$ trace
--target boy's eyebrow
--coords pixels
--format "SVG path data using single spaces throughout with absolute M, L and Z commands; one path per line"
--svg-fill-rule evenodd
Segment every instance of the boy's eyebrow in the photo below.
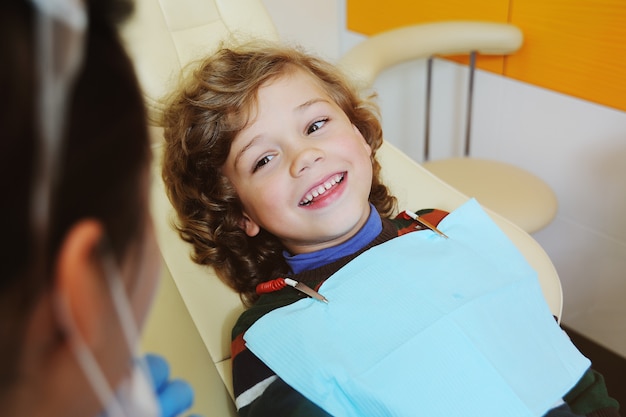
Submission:
M 239 161 L 243 155 L 254 143 L 259 137 L 259 134 L 251 139 L 249 143 L 248 143 L 241 149 L 240 149 L 235 158 L 234 163 L 234 167 L 236 170 Z
M 301 111 L 319 102 L 323 102 L 328 103 L 330 101 L 324 98 L 320 97 L 318 98 L 314 98 L 303 103 L 297 106 L 294 110 L 297 111 Z

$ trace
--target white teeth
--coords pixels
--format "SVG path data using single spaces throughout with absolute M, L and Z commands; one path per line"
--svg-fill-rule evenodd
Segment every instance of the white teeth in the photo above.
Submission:
M 343 174 L 338 174 L 327 181 L 323 184 L 320 185 L 305 196 L 305 198 L 299 203 L 301 206 L 310 204 L 314 198 L 318 197 L 324 193 L 335 185 L 343 180 Z

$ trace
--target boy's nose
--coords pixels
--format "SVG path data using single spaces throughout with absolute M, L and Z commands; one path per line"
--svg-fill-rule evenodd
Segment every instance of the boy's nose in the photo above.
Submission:
M 324 154 L 322 150 L 318 148 L 314 147 L 304 147 L 298 151 L 291 165 L 291 169 L 290 169 L 292 177 L 297 177 L 304 173 L 307 169 L 312 167 L 316 163 L 322 161 L 324 158 Z

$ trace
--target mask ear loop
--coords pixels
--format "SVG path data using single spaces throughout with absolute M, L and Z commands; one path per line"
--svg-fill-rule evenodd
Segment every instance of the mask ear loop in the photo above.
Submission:
M 36 73 L 39 92 L 36 111 L 39 116 L 39 130 L 35 168 L 33 178 L 31 208 L 31 220 L 36 250 L 35 254 L 37 262 L 41 267 L 40 273 L 45 273 L 47 246 L 50 230 L 50 220 L 53 190 L 57 180 L 60 163 L 60 158 L 68 105 L 73 85 L 82 61 L 85 34 L 87 26 L 87 17 L 85 7 L 81 0 L 31 0 L 35 9 L 35 33 Z
M 116 401 L 114 393 L 104 375 L 93 354 L 87 347 L 79 331 L 78 331 L 71 313 L 68 300 L 59 293 L 55 300 L 55 304 L 57 315 L 61 321 L 66 331 L 71 332 L 70 343 L 75 354 L 98 399 L 103 406 L 108 406 L 112 416 L 124 416 L 121 405 Z
M 133 365 L 139 369 L 145 382 L 132 387 L 141 391 L 134 391 L 143 401 L 139 408 L 148 415 L 158 415 L 159 411 L 156 400 L 148 366 L 144 359 L 139 356 L 137 346 L 139 339 L 139 334 L 131 308 L 117 267 L 113 256 L 109 250 L 102 253 L 102 265 L 116 314 L 121 327 L 126 344 L 133 361 Z M 135 417 L 137 408 L 127 410 L 118 397 L 111 387 L 95 358 L 78 331 L 71 313 L 68 300 L 58 293 L 55 302 L 57 314 L 66 330 L 72 333 L 70 339 L 71 346 L 84 372 L 101 404 L 106 408 L 106 416 L 125 417 Z
M 126 344 L 130 353 L 134 355 L 137 349 L 136 344 L 139 340 L 139 334 L 131 307 L 123 285 L 123 281 L 120 275 L 113 256 L 108 249 L 102 259 L 104 271 L 116 312 L 123 331 Z

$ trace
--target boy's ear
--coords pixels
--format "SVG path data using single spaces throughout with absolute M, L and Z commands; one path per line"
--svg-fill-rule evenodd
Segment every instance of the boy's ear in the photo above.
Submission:
M 244 212 L 242 218 L 240 221 L 239 227 L 250 237 L 256 236 L 260 231 L 260 226 L 255 222 Z
M 104 279 L 101 265 L 98 259 L 100 244 L 104 236 L 104 230 L 101 224 L 94 220 L 82 220 L 74 225 L 66 235 L 59 251 L 55 273 L 55 292 L 63 304 L 60 309 L 58 318 L 63 331 L 72 339 L 72 332 L 79 332 L 86 344 L 91 347 L 101 343 L 105 343 L 105 323 L 109 314 L 106 307 L 108 296 L 103 286 Z

